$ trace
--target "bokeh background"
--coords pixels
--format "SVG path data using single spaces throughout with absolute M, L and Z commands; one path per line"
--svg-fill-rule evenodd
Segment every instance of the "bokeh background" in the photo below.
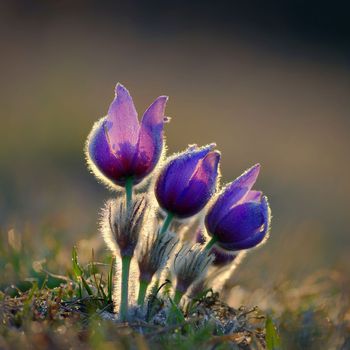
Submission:
M 297 1 L 156 1 L 45 1 L 0 1 L 0 119 L 0 224 L 3 232 L 11 232 L 12 238 L 26 236 L 36 248 L 35 259 L 44 258 L 51 245 L 43 241 L 43 231 L 52 239 L 61 241 L 62 261 L 68 263 L 72 245 L 78 243 L 81 249 L 100 248 L 103 255 L 103 243 L 97 232 L 98 211 L 110 194 L 87 171 L 83 151 L 85 140 L 94 121 L 104 115 L 112 99 L 115 82 L 123 82 L 131 92 L 140 115 L 159 94 L 170 95 L 167 113 L 173 119 L 166 129 L 169 153 L 184 149 L 190 143 L 206 144 L 215 141 L 222 153 L 222 182 L 229 182 L 257 161 L 263 165 L 257 186 L 269 196 L 274 216 L 270 240 L 264 247 L 249 255 L 231 281 L 232 286 L 239 284 L 252 289 L 276 285 L 285 278 L 298 282 L 307 275 L 323 269 L 350 270 L 349 198 L 350 194 L 350 118 L 350 35 L 347 2 Z

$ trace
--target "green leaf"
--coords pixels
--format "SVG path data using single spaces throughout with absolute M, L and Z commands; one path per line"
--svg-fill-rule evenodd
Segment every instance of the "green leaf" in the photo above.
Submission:
M 78 260 L 77 249 L 75 245 L 72 250 L 72 263 L 73 271 L 75 275 L 76 278 L 81 277 L 83 274 L 83 270 L 79 264 Z
M 102 277 L 103 277 L 101 273 L 101 276 L 98 287 L 99 295 L 101 295 L 103 299 L 105 304 L 108 304 L 109 302 L 109 300 L 103 288 L 102 281 Z
M 84 287 L 86 290 L 89 296 L 93 296 L 93 292 L 92 290 L 82 275 L 81 278 L 82 282 L 84 286 Z
M 281 342 L 275 326 L 271 317 L 267 315 L 266 324 L 265 322 L 266 340 L 266 345 L 268 350 L 277 350 L 281 349 Z
M 108 298 L 109 302 L 112 302 L 113 284 L 113 275 L 114 263 L 115 259 L 116 258 L 112 257 L 110 266 L 110 270 L 108 276 Z
M 39 290 L 37 282 L 33 281 L 31 290 L 29 292 L 28 296 L 24 302 L 23 306 L 23 310 L 22 311 L 23 315 L 26 315 L 31 308 L 33 298 L 36 292 Z
M 180 324 L 185 322 L 185 318 L 180 308 L 170 299 L 172 305 L 169 311 L 167 319 L 167 324 L 169 325 L 173 325 Z

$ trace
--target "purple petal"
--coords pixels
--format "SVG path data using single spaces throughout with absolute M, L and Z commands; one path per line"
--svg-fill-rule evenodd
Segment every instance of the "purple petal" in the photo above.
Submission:
M 122 158 L 126 166 L 130 165 L 134 155 L 139 135 L 139 130 L 140 128 L 136 110 L 131 97 L 127 89 L 122 85 L 118 83 L 115 89 L 115 98 L 109 108 L 107 118 L 106 129 L 109 144 L 113 153 Z
M 262 197 L 262 192 L 260 191 L 256 191 L 252 190 L 247 193 L 247 195 L 241 200 L 245 202 L 251 202 L 249 201 L 256 202 L 260 202 Z
M 123 181 L 122 178 L 124 177 L 126 170 L 124 167 L 122 162 L 111 152 L 106 136 L 105 131 L 105 127 L 106 119 L 102 119 L 101 121 L 96 124 L 89 136 L 88 143 L 88 149 L 89 157 L 92 162 L 97 168 L 101 173 L 114 183 L 118 185 L 123 185 Z
M 213 147 L 213 144 L 202 148 L 192 148 L 178 155 L 169 161 L 169 162 L 161 172 L 156 183 L 156 193 L 157 199 L 163 209 L 171 212 L 177 208 L 173 205 L 186 188 L 197 167 L 199 161 L 207 155 Z
M 248 237 L 242 240 L 232 241 L 231 243 L 217 242 L 224 249 L 233 251 L 237 250 L 248 249 L 256 246 L 264 241 L 268 236 L 268 232 L 270 228 L 271 213 L 268 202 L 266 196 L 263 196 L 261 203 L 261 213 L 263 217 L 263 224 L 261 228 L 257 230 L 252 234 Z
M 137 143 L 137 151 L 133 160 L 134 176 L 137 178 L 140 174 L 142 178 L 149 174 L 153 170 L 159 159 L 163 148 L 163 128 L 165 120 L 164 116 L 165 108 L 168 97 L 164 96 L 160 96 L 155 100 L 147 110 L 142 118 L 138 142 Z
M 264 236 L 269 232 L 271 223 L 271 210 L 269 205 L 268 200 L 266 196 L 263 196 L 262 199 L 261 203 L 262 207 L 262 211 L 264 218 L 264 226 L 261 232 Z
M 218 166 L 220 159 L 220 153 L 216 151 L 207 154 L 204 159 L 200 160 L 197 165 L 197 167 L 187 186 L 177 198 L 174 205 L 178 208 L 178 215 L 181 210 L 182 215 L 190 216 L 194 215 L 204 208 L 215 191 L 218 172 Z
M 255 247 L 263 241 L 265 237 L 265 235 L 262 231 L 258 231 L 252 235 L 244 240 L 230 243 L 219 243 L 220 246 L 224 249 L 231 251 L 236 251 L 240 250 L 249 249 Z
M 257 164 L 247 170 L 239 177 L 227 186 L 219 196 L 214 205 L 210 208 L 206 218 L 207 222 L 210 227 L 209 231 L 214 233 L 216 226 L 227 213 L 232 206 L 236 204 L 245 197 L 255 183 L 259 173 L 260 169 L 260 164 Z
M 253 202 L 246 202 L 232 208 L 226 215 L 217 225 L 216 229 L 213 233 L 220 243 L 232 243 L 246 239 L 253 235 L 257 230 L 261 228 L 264 223 L 264 219 L 263 208 L 261 203 Z

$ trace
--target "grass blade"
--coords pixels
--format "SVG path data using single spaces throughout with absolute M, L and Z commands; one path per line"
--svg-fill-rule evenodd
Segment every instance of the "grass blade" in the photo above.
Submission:
M 266 324 L 265 322 L 266 338 L 266 345 L 268 350 L 280 350 L 281 348 L 281 342 L 275 326 L 271 317 L 267 315 Z

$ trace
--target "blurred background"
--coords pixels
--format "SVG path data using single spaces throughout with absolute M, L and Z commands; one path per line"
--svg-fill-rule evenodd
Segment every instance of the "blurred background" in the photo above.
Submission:
M 131 92 L 140 115 L 157 96 L 165 94 L 170 96 L 166 114 L 173 118 L 166 130 L 169 153 L 184 149 L 190 143 L 206 144 L 215 141 L 222 153 L 222 182 L 229 182 L 257 161 L 263 166 L 256 188 L 263 189 L 270 199 L 273 215 L 271 238 L 268 243 L 245 260 L 232 281 L 253 289 L 271 284 L 276 285 L 285 277 L 296 283 L 310 273 L 324 269 L 350 270 L 349 244 L 350 148 L 350 46 L 349 9 L 345 2 L 307 1 L 178 1 L 53 1 L 15 0 L 0 2 L 0 119 L 0 225 L 4 233 L 11 232 L 10 238 L 26 236 L 35 248 L 35 259 L 44 258 L 50 251 L 50 241 L 61 241 L 62 264 L 68 263 L 72 245 L 77 243 L 90 254 L 92 247 L 104 250 L 103 242 L 97 233 L 98 211 L 110 194 L 87 171 L 83 151 L 85 140 L 94 122 L 105 114 L 112 99 L 115 82 L 122 82 Z

